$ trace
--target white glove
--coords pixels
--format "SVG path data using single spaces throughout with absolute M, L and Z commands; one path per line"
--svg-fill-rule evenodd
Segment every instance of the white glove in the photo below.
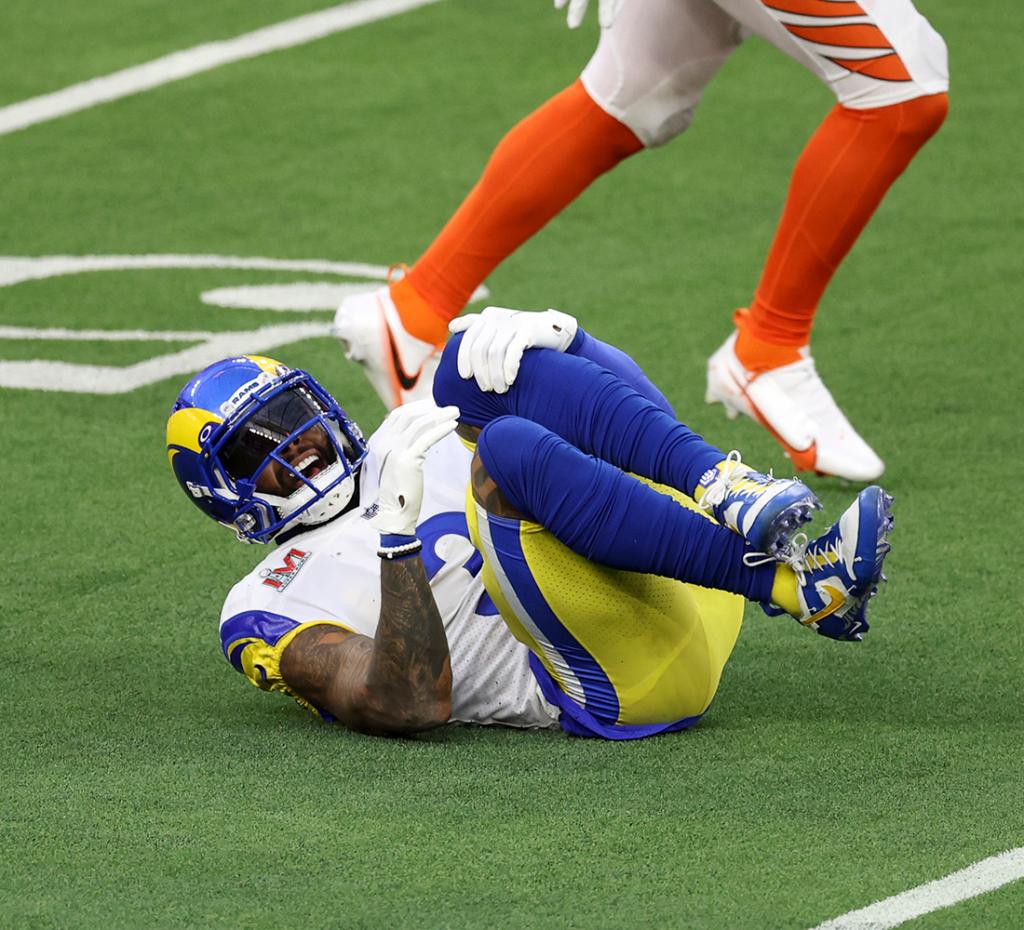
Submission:
M 380 472 L 377 511 L 369 522 L 380 534 L 414 535 L 423 497 L 423 483 L 422 468 L 427 451 L 456 428 L 459 411 L 455 406 L 437 407 L 431 399 L 424 399 L 401 406 L 392 411 L 378 432 L 380 440 L 375 446 L 380 458 Z
M 553 309 L 541 312 L 521 311 L 497 307 L 486 307 L 481 314 L 468 314 L 455 319 L 448 325 L 452 333 L 465 332 L 458 353 L 457 365 L 460 376 L 465 379 L 474 378 L 481 390 L 504 394 L 515 380 L 524 351 L 529 348 L 550 348 L 561 352 L 566 350 L 576 336 L 578 324 L 574 317 Z
M 562 10 L 568 3 L 567 22 L 570 29 L 574 29 L 580 26 L 588 6 L 588 0 L 554 0 L 554 9 Z M 613 24 L 623 0 L 599 0 L 599 21 L 602 29 L 607 29 Z

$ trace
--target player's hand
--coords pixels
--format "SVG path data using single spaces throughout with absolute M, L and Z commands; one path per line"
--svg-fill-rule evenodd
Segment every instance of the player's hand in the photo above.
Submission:
M 456 428 L 459 411 L 456 406 L 438 407 L 431 400 L 425 399 L 404 405 L 392 411 L 378 432 L 380 439 L 374 445 L 380 457 L 380 472 L 377 512 L 369 522 L 380 534 L 414 535 L 423 497 L 423 483 L 422 468 L 427 451 Z
M 481 390 L 502 393 L 507 391 L 516 378 L 524 351 L 529 348 L 549 348 L 564 352 L 576 336 L 578 324 L 574 317 L 553 309 L 540 312 L 519 311 L 500 307 L 487 307 L 481 314 L 467 314 L 453 320 L 448 326 L 452 333 L 465 332 L 458 353 L 457 365 L 460 376 L 465 379 L 474 378 Z
M 561 10 L 568 5 L 567 18 L 567 23 L 570 29 L 578 28 L 582 22 L 588 5 L 588 0 L 554 0 L 555 9 Z M 602 29 L 607 29 L 612 25 L 623 0 L 599 0 L 599 21 Z

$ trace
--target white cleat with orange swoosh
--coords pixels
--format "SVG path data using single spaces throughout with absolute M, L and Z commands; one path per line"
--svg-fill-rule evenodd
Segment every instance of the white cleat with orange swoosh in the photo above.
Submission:
M 724 404 L 728 417 L 735 418 L 740 412 L 762 424 L 783 447 L 797 470 L 815 472 L 861 482 L 876 480 L 884 471 L 884 462 L 857 433 L 840 409 L 817 373 L 814 362 L 806 347 L 800 350 L 803 357 L 800 361 L 758 373 L 747 370 L 735 355 L 735 331 L 708 360 L 706 402 Z
M 336 312 L 332 332 L 346 347 L 346 357 L 362 366 L 371 384 L 387 408 L 392 409 L 412 401 L 431 397 L 433 380 L 442 346 L 425 342 L 409 334 L 404 328 L 387 285 L 374 291 L 351 296 L 345 299 Z

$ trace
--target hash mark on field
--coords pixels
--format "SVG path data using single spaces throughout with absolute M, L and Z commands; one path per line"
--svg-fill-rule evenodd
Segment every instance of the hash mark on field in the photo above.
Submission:
M 403 13 L 439 0 L 357 0 L 280 22 L 227 40 L 205 43 L 158 58 L 148 62 L 0 108 L 0 136 L 107 102 L 123 98 L 235 62 L 307 43 L 336 33 Z
M 985 859 L 959 871 L 817 925 L 813 930 L 888 930 L 910 920 L 983 894 L 1024 878 L 1024 846 Z

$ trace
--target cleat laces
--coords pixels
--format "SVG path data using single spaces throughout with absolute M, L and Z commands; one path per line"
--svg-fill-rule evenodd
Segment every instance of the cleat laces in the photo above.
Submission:
M 705 491 L 699 505 L 705 510 L 710 512 L 724 501 L 730 490 L 738 466 L 742 464 L 740 453 L 736 450 L 731 450 L 727 455 L 720 472 L 719 476 Z
M 785 561 L 796 573 L 798 584 L 802 587 L 805 583 L 807 573 L 830 565 L 846 564 L 840 549 L 840 537 L 836 536 L 828 540 L 821 538 L 809 544 L 807 534 L 801 532 L 792 537 L 793 549 Z M 860 557 L 855 557 L 854 562 L 862 561 Z

